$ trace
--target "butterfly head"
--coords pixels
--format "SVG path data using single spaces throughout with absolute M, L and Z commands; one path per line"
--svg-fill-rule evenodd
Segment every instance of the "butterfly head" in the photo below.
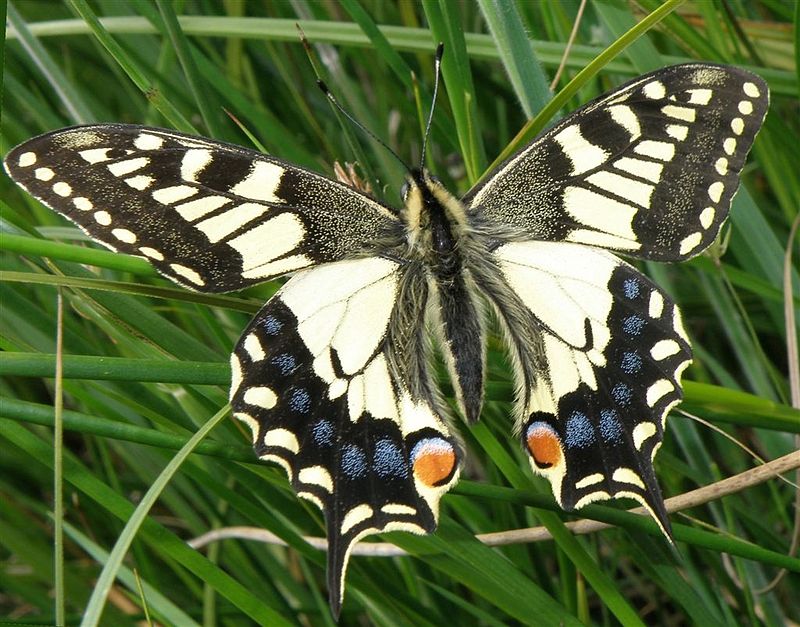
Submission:
M 466 212 L 463 205 L 443 184 L 440 179 L 422 167 L 410 171 L 400 192 L 404 203 L 403 216 L 410 242 L 415 243 L 425 240 L 424 235 L 437 227 L 443 228 L 456 237 L 460 228 L 466 225 Z

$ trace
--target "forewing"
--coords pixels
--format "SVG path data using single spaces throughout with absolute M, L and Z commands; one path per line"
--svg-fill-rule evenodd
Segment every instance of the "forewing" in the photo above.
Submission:
M 235 416 L 251 427 L 257 455 L 284 466 L 298 495 L 317 504 L 325 514 L 329 544 L 328 569 L 330 601 L 334 613 L 338 615 L 349 552 L 354 542 L 366 535 L 394 530 L 428 533 L 436 527 L 439 497 L 457 481 L 459 452 L 436 406 L 424 364 L 425 276 L 387 259 L 374 257 L 336 263 L 298 273 L 269 301 L 244 332 L 232 356 L 231 402 Z
M 517 355 L 520 365 L 522 436 L 534 470 L 550 479 L 557 502 L 566 509 L 577 508 L 596 500 L 630 496 L 645 505 L 668 535 L 669 524 L 651 462 L 662 440 L 667 411 L 681 399 L 680 375 L 691 359 L 691 350 L 676 307 L 657 286 L 631 266 L 604 251 L 570 243 L 528 242 L 505 244 L 493 253 L 509 292 L 503 299 L 502 309 L 513 314 L 504 319 L 511 345 L 528 352 Z
M 61 129 L 30 140 L 11 150 L 4 162 L 10 177 L 43 203 L 73 221 L 96 240 L 115 250 L 148 258 L 159 271 L 176 282 L 196 290 L 218 292 L 234 290 L 321 263 L 330 262 L 358 254 L 395 229 L 397 222 L 391 211 L 358 191 L 318 175 L 245 148 L 161 129 L 119 124 L 107 124 Z
M 472 212 L 493 223 L 511 226 L 532 239 L 583 243 L 618 251 L 637 257 L 662 261 L 682 260 L 699 253 L 713 241 L 727 215 L 739 182 L 739 174 L 768 108 L 768 87 L 760 77 L 737 68 L 703 64 L 689 64 L 669 67 L 638 78 L 574 112 L 500 166 L 496 172 L 463 199 Z

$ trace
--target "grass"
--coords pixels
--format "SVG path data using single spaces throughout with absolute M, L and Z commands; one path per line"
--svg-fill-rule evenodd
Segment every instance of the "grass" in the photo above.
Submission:
M 455 423 L 470 458 L 462 481 L 443 501 L 440 530 L 427 538 L 398 533 L 383 536 L 415 557 L 353 557 L 341 624 L 616 624 L 783 625 L 800 621 L 800 559 L 788 553 L 796 529 L 796 474 L 744 486 L 719 483 L 797 450 L 800 416 L 790 388 L 786 311 L 797 312 L 797 261 L 784 279 L 785 253 L 800 204 L 797 41 L 799 8 L 791 1 L 723 2 L 589 2 L 553 97 L 547 86 L 563 56 L 579 2 L 457 3 L 325 3 L 57 1 L 9 3 L 0 152 L 38 133 L 85 121 L 115 121 L 166 126 L 252 147 L 227 110 L 268 153 L 329 174 L 334 161 L 354 160 L 386 201 L 397 205 L 403 171 L 382 148 L 344 127 L 316 87 L 313 64 L 343 104 L 405 159 L 415 160 L 433 83 L 432 52 L 444 40 L 448 56 L 429 149 L 429 165 L 452 189 L 464 192 L 503 151 L 517 145 L 552 120 L 631 76 L 676 62 L 700 59 L 749 67 L 766 78 L 773 92 L 771 112 L 751 154 L 722 245 L 711 254 L 681 265 L 642 267 L 679 302 L 696 352 L 686 376 L 686 400 L 672 415 L 656 467 L 666 497 L 706 487 L 688 509 L 673 515 L 678 551 L 661 541 L 653 524 L 606 502 L 567 516 L 555 506 L 548 485 L 532 476 L 510 424 L 511 383 L 498 341 L 491 341 L 485 415 L 473 430 Z M 294 494 L 280 469 L 254 462 L 247 436 L 231 418 L 214 423 L 227 398 L 227 355 L 253 312 L 278 288 L 270 283 L 233 296 L 192 295 L 160 278 L 141 260 L 108 253 L 1 177 L 0 314 L 0 623 L 138 625 L 145 617 L 164 625 L 330 624 L 324 580 L 324 555 L 301 538 L 324 535 L 321 514 Z M 214 529 L 238 525 L 266 529 L 291 547 L 228 539 L 196 552 L 185 541 Z M 541 526 L 553 537 L 490 549 L 474 535 Z M 55 412 L 57 292 L 63 299 L 63 411 Z M 585 516 L 614 526 L 575 536 L 563 524 Z M 58 482 L 64 482 L 63 520 L 53 502 Z M 299 41 L 297 24 L 311 43 L 311 61 Z M 774 587 L 764 588 L 783 568 L 788 572 Z

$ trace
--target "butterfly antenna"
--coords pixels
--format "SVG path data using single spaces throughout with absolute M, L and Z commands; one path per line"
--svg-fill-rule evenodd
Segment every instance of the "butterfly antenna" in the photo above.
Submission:
M 441 72 L 441 61 L 444 49 L 444 45 L 441 41 L 437 47 L 435 58 L 435 77 L 434 88 L 431 107 L 425 129 L 420 160 L 420 170 L 424 167 L 428 137 L 430 133 L 437 97 Z
M 317 82 L 318 86 L 335 108 L 343 115 L 357 128 L 370 137 L 387 150 L 408 172 L 412 171 L 406 162 L 385 142 L 373 132 L 358 121 L 341 105 L 322 80 L 318 78 Z

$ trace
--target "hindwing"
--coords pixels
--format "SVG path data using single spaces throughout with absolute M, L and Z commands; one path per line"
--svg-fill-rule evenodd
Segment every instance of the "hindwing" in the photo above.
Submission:
M 758 76 L 736 68 L 704 64 L 691 64 L 668 67 L 639 77 L 572 113 L 509 159 L 463 199 L 473 213 L 495 224 L 513 227 L 533 240 L 576 242 L 618 251 L 635 257 L 663 261 L 677 261 L 698 254 L 712 243 L 729 211 L 743 165 L 768 108 L 768 85 Z
M 493 253 L 505 287 L 491 290 L 518 364 L 518 387 L 525 392 L 518 398 L 522 437 L 534 471 L 550 479 L 556 499 L 566 509 L 578 508 L 592 501 L 627 496 L 637 499 L 648 508 L 668 535 L 669 524 L 651 462 L 662 440 L 666 414 L 681 398 L 680 376 L 692 357 L 677 307 L 653 282 L 610 253 L 575 244 L 551 242 L 522 242 L 502 245 Z
M 71 220 L 94 238 L 114 250 L 146 257 L 162 274 L 191 289 L 213 292 L 231 291 L 311 266 L 352 256 L 370 248 L 398 227 L 393 211 L 351 188 L 288 163 L 236 146 L 163 129 L 117 124 L 65 128 L 34 138 L 13 149 L 4 160 L 8 173 L 34 197 Z
M 257 455 L 284 466 L 298 495 L 315 503 L 325 514 L 329 544 L 328 573 L 331 606 L 338 615 L 345 571 L 351 546 L 364 535 L 396 530 L 425 533 L 435 529 L 440 496 L 457 480 L 460 453 L 442 418 L 424 365 L 426 284 L 420 272 L 387 259 L 374 257 L 326 265 L 297 274 L 269 301 L 244 332 L 232 355 L 231 402 L 235 416 L 250 426 Z

